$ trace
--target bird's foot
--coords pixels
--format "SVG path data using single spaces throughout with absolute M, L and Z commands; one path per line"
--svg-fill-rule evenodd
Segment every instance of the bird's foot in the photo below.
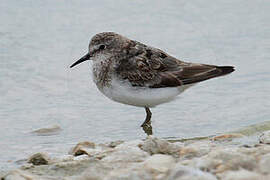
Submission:
M 152 129 L 151 122 L 144 122 L 141 126 L 146 134 L 148 135 L 152 135 L 153 134 Z

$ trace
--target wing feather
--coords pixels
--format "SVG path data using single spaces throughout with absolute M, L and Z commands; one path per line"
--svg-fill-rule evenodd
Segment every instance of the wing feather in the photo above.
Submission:
M 133 86 L 147 87 L 154 88 L 173 87 L 200 82 L 208 79 L 224 75 L 234 71 L 234 68 L 230 66 L 225 66 L 221 67 L 210 65 L 190 63 L 184 62 L 177 59 L 156 48 L 149 47 L 141 43 L 137 42 L 131 41 L 131 45 L 128 46 L 128 50 L 124 52 L 119 59 L 117 65 L 115 69 L 120 79 L 128 80 L 131 84 Z

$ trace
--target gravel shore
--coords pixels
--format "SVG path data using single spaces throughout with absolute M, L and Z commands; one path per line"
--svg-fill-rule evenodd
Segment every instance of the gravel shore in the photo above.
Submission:
M 170 140 L 160 139 L 153 136 L 149 136 L 145 139 L 125 142 L 120 141 L 98 144 L 91 142 L 80 142 L 65 155 L 53 158 L 44 152 L 37 153 L 28 158 L 27 162 L 18 169 L 6 173 L 2 173 L 2 180 L 57 180 L 61 179 L 70 180 L 140 180 L 144 179 L 149 180 L 243 180 L 266 180 L 270 179 L 270 131 L 261 132 L 251 136 L 247 136 L 247 131 L 238 131 L 217 136 L 184 140 Z
M 141 140 L 127 141 L 117 141 L 99 144 L 87 141 L 78 143 L 77 145 L 71 148 L 69 152 L 57 157 L 51 157 L 48 152 L 38 152 L 27 158 L 27 160 L 22 160 L 24 163 L 20 168 L 6 172 L 0 172 L 0 180 L 93 180 L 196 180 L 270 180 L 270 123 L 268 121 L 263 123 L 249 126 L 245 128 L 219 135 L 208 137 L 200 137 L 189 139 L 161 139 L 153 136 L 149 136 L 145 139 Z M 51 133 L 51 128 L 46 128 L 46 131 L 42 131 L 43 134 L 48 132 Z

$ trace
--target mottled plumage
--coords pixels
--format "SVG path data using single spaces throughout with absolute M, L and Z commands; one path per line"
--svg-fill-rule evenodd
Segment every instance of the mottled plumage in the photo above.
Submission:
M 172 100 L 179 94 L 192 85 L 199 82 L 216 77 L 228 74 L 234 71 L 233 66 L 220 66 L 190 63 L 178 60 L 159 49 L 148 46 L 136 41 L 127 38 L 112 32 L 106 32 L 95 35 L 91 40 L 89 46 L 89 52 L 83 57 L 72 65 L 72 67 L 86 60 L 93 60 L 93 69 L 94 81 L 101 92 L 111 99 L 118 102 L 131 105 L 145 107 L 147 113 L 147 117 L 143 125 L 150 124 L 151 113 L 149 108 Z

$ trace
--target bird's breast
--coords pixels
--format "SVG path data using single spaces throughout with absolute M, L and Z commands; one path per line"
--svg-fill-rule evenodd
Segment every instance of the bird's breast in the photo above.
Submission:
M 92 68 L 93 66 L 93 79 L 99 89 L 101 89 L 105 87 L 106 86 L 110 86 L 111 76 L 112 72 L 111 71 L 111 62 L 108 60 L 102 60 L 104 61 L 94 62 Z

